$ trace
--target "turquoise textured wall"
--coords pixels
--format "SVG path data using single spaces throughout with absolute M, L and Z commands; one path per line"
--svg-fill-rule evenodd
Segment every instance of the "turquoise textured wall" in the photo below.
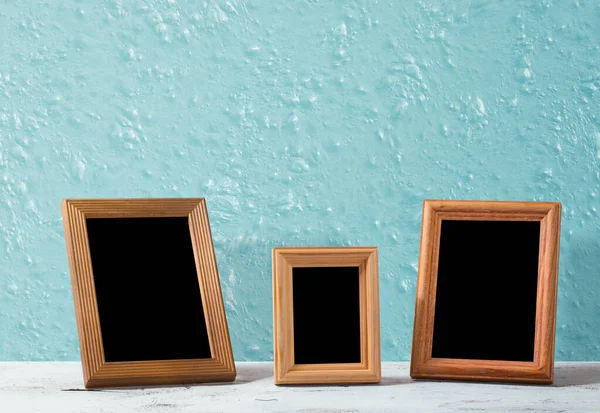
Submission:
M 278 1 L 272 0 L 1 1 L 0 10 L 0 360 L 77 360 L 79 353 L 60 209 L 61 198 L 96 197 L 206 197 L 236 360 L 272 360 L 271 247 L 315 245 L 375 245 L 379 247 L 383 360 L 408 360 L 410 354 L 422 200 L 426 198 L 561 201 L 563 206 L 556 359 L 561 360 L 600 360 L 600 3 L 589 0 L 412 1 L 332 0 Z

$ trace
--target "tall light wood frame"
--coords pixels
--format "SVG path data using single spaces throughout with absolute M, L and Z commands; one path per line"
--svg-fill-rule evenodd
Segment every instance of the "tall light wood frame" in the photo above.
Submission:
M 78 332 L 84 380 L 86 388 L 233 381 L 236 374 L 214 251 L 206 204 L 204 198 L 180 198 L 156 199 L 65 199 L 62 203 L 62 211 Z M 168 360 L 123 362 L 106 362 L 104 354 L 86 223 L 86 218 L 134 218 L 138 217 L 188 217 L 190 231 L 212 358 L 208 359 Z
M 274 376 L 276 385 L 291 384 L 376 383 L 381 382 L 380 337 L 378 269 L 378 247 L 333 247 L 311 248 L 273 248 L 274 362 Z M 359 286 L 361 363 L 304 364 L 294 364 L 294 346 L 292 272 L 294 267 L 359 267 Z
M 423 214 L 412 352 L 410 373 L 411 377 L 418 379 L 451 379 L 549 384 L 553 383 L 557 289 L 560 239 L 561 204 L 556 202 L 465 201 L 425 200 L 423 206 Z M 540 221 L 540 233 L 537 299 L 534 346 L 534 362 L 528 362 L 432 358 L 433 334 L 441 224 L 443 220 L 522 221 Z

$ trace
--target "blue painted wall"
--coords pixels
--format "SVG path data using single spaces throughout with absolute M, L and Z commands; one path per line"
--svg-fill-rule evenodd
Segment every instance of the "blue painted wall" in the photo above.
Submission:
M 236 360 L 272 360 L 271 247 L 301 245 L 379 245 L 383 360 L 408 360 L 410 354 L 422 199 L 429 198 L 561 201 L 563 207 L 557 338 L 557 360 L 600 360 L 600 3 L 588 0 L 320 1 L 222 0 L 60 1 L 0 1 L 0 360 L 78 360 L 77 336 L 60 211 L 62 197 L 206 197 Z

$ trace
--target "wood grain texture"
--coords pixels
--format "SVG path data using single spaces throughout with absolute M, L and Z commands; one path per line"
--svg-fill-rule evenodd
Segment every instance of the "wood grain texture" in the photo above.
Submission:
M 560 240 L 561 204 L 552 202 L 467 201 L 425 200 L 423 206 L 423 211 L 417 292 L 414 323 L 413 342 L 410 375 L 415 379 L 447 379 L 515 382 L 549 384 L 553 383 L 556 310 Z M 534 362 L 524 362 L 480 360 L 446 359 L 432 357 L 435 298 L 440 241 L 441 220 L 529 221 L 540 221 L 540 238 L 537 297 L 534 349 Z
M 274 379 L 276 384 L 376 383 L 381 381 L 380 334 L 378 273 L 378 251 L 376 247 L 323 247 L 321 248 L 274 248 L 273 253 L 273 303 L 274 325 Z M 361 363 L 304 364 L 295 364 L 294 355 L 292 268 L 297 267 L 343 267 L 354 266 L 359 267 L 360 321 Z
M 236 373 L 224 307 L 205 200 L 201 198 L 166 199 L 65 199 L 62 203 L 62 212 L 74 301 L 85 388 L 99 387 L 130 386 L 227 381 L 235 380 Z M 173 360 L 125 362 L 105 362 L 86 225 L 86 218 L 181 217 L 188 217 L 195 260 L 212 357 L 208 359 Z

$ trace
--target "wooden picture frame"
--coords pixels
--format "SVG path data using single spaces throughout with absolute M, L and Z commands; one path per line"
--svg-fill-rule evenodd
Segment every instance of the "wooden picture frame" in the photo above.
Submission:
M 553 382 L 557 291 L 561 214 L 561 204 L 556 202 L 465 201 L 439 200 L 425 200 L 423 206 L 423 212 L 412 352 L 410 374 L 414 379 L 452 379 L 549 384 Z M 536 333 L 531 335 L 534 346 L 532 350 L 532 361 L 490 360 L 455 358 L 436 358 L 432 356 L 440 250 L 441 224 L 446 221 L 492 221 L 539 222 L 539 245 L 537 257 L 537 278 L 533 278 L 534 316 L 531 322 Z M 506 298 L 506 305 L 511 306 L 510 299 Z
M 204 198 L 183 198 L 157 199 L 65 199 L 62 203 L 62 211 L 78 332 L 85 388 L 195 383 L 223 381 L 234 381 L 236 374 L 212 240 L 206 204 Z M 187 224 L 191 238 L 190 259 L 192 272 L 195 264 L 197 279 L 192 274 L 191 279 L 200 288 L 202 315 L 196 317 L 204 320 L 211 358 L 196 358 L 106 362 L 92 262 L 92 255 L 88 235 L 89 220 L 99 218 L 167 218 L 180 217 L 188 221 L 179 220 L 184 232 Z M 174 274 L 168 273 L 163 275 L 173 278 Z M 146 272 L 141 277 L 147 277 L 151 275 Z M 135 219 L 126 222 L 140 222 Z M 131 300 L 139 299 L 137 294 Z M 160 281 L 164 284 L 164 276 Z
M 381 381 L 379 302 L 378 279 L 378 251 L 376 247 L 333 247 L 313 248 L 273 248 L 274 362 L 274 377 L 276 385 L 293 384 L 376 383 Z M 293 269 L 321 269 L 325 270 L 333 268 L 357 268 L 359 310 L 360 340 L 360 352 L 357 362 L 347 363 L 342 362 L 311 364 L 300 364 L 295 362 Z M 332 299 L 330 295 L 323 300 Z M 317 342 L 316 347 L 322 344 Z

